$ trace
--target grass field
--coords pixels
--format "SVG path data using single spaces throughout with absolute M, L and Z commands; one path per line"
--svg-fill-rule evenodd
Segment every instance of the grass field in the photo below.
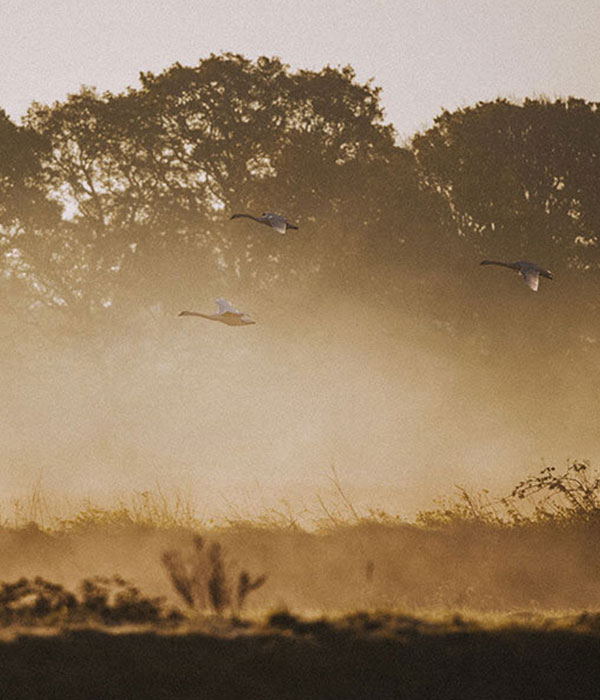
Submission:
M 326 516 L 307 529 L 291 517 L 204 523 L 187 508 L 171 509 L 147 493 L 139 503 L 114 509 L 87 507 L 72 518 L 4 523 L 0 530 L 0 664 L 4 698 L 461 698 L 597 698 L 600 686 L 600 528 L 599 482 L 586 465 L 572 464 L 562 475 L 548 469 L 519 485 L 510 498 L 497 500 L 465 494 L 408 522 L 377 511 L 362 515 L 346 502 L 346 511 L 322 505 Z M 42 513 L 39 493 L 31 502 Z
M 7 522 L 0 529 L 0 569 L 4 582 L 39 576 L 71 588 L 87 577 L 120 575 L 151 596 L 164 596 L 171 603 L 185 604 L 165 563 L 165 554 L 178 566 L 181 575 L 200 579 L 211 570 L 210 551 L 219 546 L 223 572 L 233 589 L 243 571 L 250 583 L 265 575 L 266 582 L 246 597 L 245 610 L 258 612 L 286 607 L 293 611 L 332 614 L 353 610 L 398 609 L 409 611 L 446 611 L 497 612 L 600 609 L 600 509 L 598 480 L 590 468 L 572 465 L 562 474 L 547 470 L 518 486 L 512 497 L 493 500 L 486 493 L 474 496 L 462 492 L 456 500 L 420 514 L 412 523 L 381 512 L 359 513 L 349 503 L 344 510 L 323 504 L 326 515 L 305 528 L 295 518 L 272 514 L 252 520 L 235 518 L 210 524 L 195 517 L 192 508 L 148 494 L 111 510 L 90 505 L 70 518 L 52 519 L 39 494 L 29 506 L 30 516 L 46 512 L 46 519 Z M 202 554 L 195 550 L 198 537 L 205 543 Z M 207 601 L 198 594 L 195 606 L 202 608 Z

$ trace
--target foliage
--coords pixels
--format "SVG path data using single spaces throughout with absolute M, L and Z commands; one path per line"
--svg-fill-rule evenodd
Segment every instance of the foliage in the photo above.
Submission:
M 557 473 L 556 467 L 550 466 L 544 467 L 538 475 L 527 478 L 516 486 L 511 495 L 520 499 L 531 497 L 537 497 L 535 509 L 536 516 L 541 519 L 553 518 L 568 521 L 575 519 L 598 519 L 600 515 L 600 475 L 593 472 L 588 461 L 575 461 L 570 463 L 562 473 Z
M 234 614 L 241 611 L 249 594 L 265 584 L 267 577 L 263 575 L 252 579 L 245 569 L 238 573 L 235 594 L 233 581 L 235 577 L 227 568 L 223 557 L 221 544 L 213 542 L 206 553 L 202 537 L 196 536 L 193 541 L 193 553 L 186 561 L 178 551 L 168 551 L 163 554 L 162 560 L 174 589 L 190 608 L 201 610 L 210 607 L 219 616 L 228 608 Z
M 544 466 L 537 475 L 530 476 L 517 484 L 510 494 L 500 498 L 492 498 L 487 490 L 472 494 L 462 487 L 458 487 L 458 499 L 438 502 L 436 508 L 420 512 L 416 522 L 425 527 L 444 527 L 451 523 L 473 522 L 502 527 L 533 526 L 550 522 L 572 524 L 584 520 L 595 521 L 600 513 L 600 474 L 586 461 L 570 461 L 562 472 L 558 473 L 555 466 Z
M 174 65 L 159 74 L 141 73 L 139 85 L 117 94 L 86 88 L 53 105 L 33 104 L 22 128 L 0 118 L 0 153 L 5 153 L 0 223 L 3 227 L 5 292 L 12 284 L 29 305 L 44 304 L 71 318 L 70 330 L 97 328 L 99 317 L 113 317 L 116 309 L 133 322 L 140 310 L 160 306 L 162 314 L 209 288 L 252 295 L 279 286 L 341 292 L 360 287 L 365 296 L 399 305 L 447 335 L 466 331 L 465 300 L 486 296 L 475 277 L 463 273 L 480 255 L 535 259 L 552 270 L 581 299 L 582 317 L 560 343 L 590 350 L 581 338 L 596 339 L 584 321 L 600 314 L 596 294 L 579 295 L 581 283 L 594 284 L 588 273 L 598 267 L 600 213 L 596 192 L 600 166 L 597 104 L 571 98 L 564 100 L 529 99 L 519 104 L 501 99 L 439 114 L 433 126 L 404 146 L 396 144 L 393 127 L 385 122 L 377 86 L 358 83 L 352 68 L 292 71 L 277 58 L 249 59 L 230 53 L 206 57 L 194 66 Z M 273 236 L 251 222 L 228 220 L 233 211 L 257 212 L 278 210 L 300 225 L 300 231 L 286 237 Z M 553 320 L 535 327 L 542 340 L 561 336 Z M 473 346 L 487 346 L 489 331 L 480 319 Z M 452 296 L 446 294 L 448 276 L 462 281 Z
M 496 255 L 510 253 L 512 257 L 532 256 L 556 268 L 566 264 L 598 267 L 598 232 L 600 221 L 600 210 L 596 193 L 600 172 L 600 115 L 595 104 L 571 98 L 553 101 L 527 99 L 520 105 L 502 99 L 450 112 L 445 111 L 436 118 L 433 128 L 415 136 L 412 145 L 425 183 L 448 200 L 453 217 L 463 234 L 471 239 L 479 252 Z
M 121 522 L 102 513 L 96 525 L 91 528 L 92 509 L 80 525 L 75 517 L 68 528 L 0 528 L 1 565 L 9 581 L 33 569 L 46 577 L 59 565 L 61 577 L 73 580 L 82 570 L 115 569 L 157 595 L 173 593 L 185 603 L 189 617 L 201 624 L 213 613 L 221 619 L 284 602 L 295 610 L 469 610 L 490 611 L 595 608 L 600 600 L 600 558 L 596 544 L 599 535 L 598 502 L 598 475 L 588 466 L 576 461 L 563 470 L 544 470 L 519 484 L 512 495 L 501 498 L 460 489 L 457 496 L 420 515 L 415 522 L 374 511 L 368 514 L 345 494 L 344 509 L 328 507 L 330 518 L 298 523 L 292 528 L 282 520 L 267 527 L 247 521 L 198 530 L 147 525 L 140 527 L 128 519 Z M 43 601 L 34 605 L 28 588 L 6 589 L 17 602 L 8 606 L 35 605 L 57 619 L 76 620 L 77 616 L 109 622 L 153 617 L 152 607 L 131 589 L 127 590 L 115 579 L 95 578 L 79 589 L 76 607 L 70 610 L 69 597 L 40 588 Z M 166 577 L 157 576 L 156 563 L 162 560 Z M 265 577 L 252 574 L 269 571 L 268 588 Z
M 351 68 L 291 73 L 278 59 L 271 59 L 266 73 L 264 60 L 253 63 L 239 55 L 212 56 L 189 68 L 176 64 L 161 74 L 141 73 L 141 87 L 119 95 L 100 94 L 88 88 L 51 107 L 35 104 L 28 113 L 27 126 L 53 145 L 41 169 L 49 195 L 61 201 L 73 217 L 82 245 L 80 266 L 89 271 L 87 286 L 101 284 L 108 299 L 118 276 L 120 284 L 136 284 L 141 269 L 185 262 L 187 251 L 195 251 L 195 270 L 200 264 L 207 274 L 242 275 L 247 284 L 263 286 L 273 280 L 321 268 L 324 260 L 336 266 L 340 256 L 354 255 L 374 225 L 387 219 L 383 198 L 373 198 L 368 182 L 396 161 L 392 127 L 383 125 L 378 88 L 357 84 Z M 234 211 L 282 210 L 306 232 L 292 259 L 271 237 L 254 235 L 244 224 L 231 227 L 228 216 Z M 311 222 L 339 220 L 326 237 L 311 235 Z M 82 279 L 80 292 L 87 297 L 94 291 L 85 287 Z M 410 168 L 411 155 L 404 150 L 404 160 Z M 406 181 L 407 175 L 395 165 L 393 168 Z
M 166 622 L 177 622 L 183 618 L 175 609 L 167 610 L 164 605 L 164 599 L 159 597 L 151 598 L 143 596 L 135 586 L 118 576 L 110 578 L 97 576 L 83 580 L 79 587 L 79 596 L 60 585 L 48 581 L 39 576 L 32 579 L 22 578 L 13 583 L 0 583 L 0 624 L 46 625 L 96 621 L 106 625 L 127 624 L 158 624 Z
M 49 155 L 49 142 L 42 136 L 30 128 L 16 126 L 0 108 L 0 228 L 5 234 L 14 231 L 14 227 L 21 229 L 27 227 L 51 226 L 57 221 L 59 210 L 52 202 L 46 199 L 44 189 L 39 179 L 42 159 Z

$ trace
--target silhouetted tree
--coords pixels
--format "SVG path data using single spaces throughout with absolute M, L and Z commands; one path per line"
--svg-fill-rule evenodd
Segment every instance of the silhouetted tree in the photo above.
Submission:
M 85 313 L 131 304 L 132 309 L 161 302 L 165 308 L 226 288 L 233 296 L 280 285 L 374 292 L 452 332 L 474 325 L 464 300 L 485 298 L 476 276 L 462 272 L 475 266 L 479 255 L 535 259 L 564 278 L 569 273 L 580 284 L 583 272 L 597 266 L 599 206 L 596 195 L 600 142 L 596 105 L 573 99 L 565 101 L 526 100 L 522 105 L 501 100 L 441 114 L 430 129 L 415 137 L 410 148 L 397 145 L 393 128 L 385 123 L 376 86 L 358 83 L 351 68 L 293 72 L 276 58 L 251 61 L 239 55 L 227 54 L 206 58 L 193 67 L 176 64 L 158 75 L 142 73 L 139 87 L 116 95 L 87 88 L 52 106 L 33 105 L 20 132 L 36 144 L 29 187 L 45 206 L 53 199 L 65 208 L 66 219 L 26 231 L 20 250 L 38 294 L 60 306 Z M 232 211 L 280 211 L 302 227 L 283 238 L 247 221 L 229 221 Z M 455 292 L 447 295 L 448 279 Z
M 478 252 L 519 257 L 535 257 L 554 267 L 598 265 L 598 231 L 600 227 L 600 204 L 596 194 L 600 178 L 600 117 L 596 104 L 574 99 L 564 101 L 526 100 L 522 105 L 500 100 L 440 114 L 431 129 L 414 137 L 413 146 L 424 182 L 448 201 L 454 221 L 463 235 L 469 237 Z
M 586 274 L 597 270 L 600 260 L 599 254 L 600 206 L 597 195 L 600 178 L 600 117 L 597 104 L 571 98 L 552 102 L 542 99 L 515 104 L 502 99 L 439 115 L 430 130 L 416 135 L 412 143 L 423 184 L 446 200 L 447 224 L 463 238 L 473 252 L 471 272 L 464 284 L 470 298 L 485 299 L 488 295 L 474 269 L 477 256 L 534 260 L 552 269 L 562 293 L 553 299 L 554 314 L 540 314 L 533 306 L 516 320 L 508 309 L 490 316 L 480 311 L 511 335 L 515 325 L 526 329 L 537 338 L 540 349 L 563 347 L 573 349 L 573 339 L 595 337 L 594 328 L 600 320 L 597 275 Z M 570 320 L 568 327 L 563 323 L 567 316 Z
M 407 220 L 418 221 L 419 191 L 412 153 L 395 145 L 392 127 L 384 124 L 377 87 L 358 84 L 351 68 L 292 72 L 277 59 L 250 60 L 231 54 L 207 58 L 193 68 L 176 64 L 159 75 L 141 74 L 141 88 L 119 95 L 99 94 L 87 88 L 52 106 L 33 105 L 26 122 L 53 145 L 44 165 L 44 176 L 50 192 L 71 212 L 81 241 L 91 258 L 86 267 L 105 272 L 104 287 L 107 291 L 119 275 L 138 287 L 150 271 L 173 275 L 188 285 L 193 278 L 228 277 L 228 282 L 263 287 L 281 278 L 324 275 L 349 263 L 355 272 L 357 255 L 375 261 L 379 254 L 389 252 L 391 243 L 402 246 L 412 233 Z M 301 225 L 301 234 L 282 240 L 246 224 L 228 222 L 232 210 L 260 212 L 266 209 L 280 211 Z
M 38 297 L 43 288 L 42 272 L 38 265 L 48 263 L 39 249 L 43 232 L 55 227 L 60 220 L 60 207 L 48 199 L 41 178 L 41 158 L 48 153 L 48 143 L 32 130 L 15 125 L 4 112 L 0 109 L 0 253 L 4 293 L 0 296 L 4 299 L 8 298 L 7 288 L 13 287 L 19 290 L 21 299 L 30 304 L 32 297 Z M 32 290 L 31 284 L 37 284 L 36 290 Z

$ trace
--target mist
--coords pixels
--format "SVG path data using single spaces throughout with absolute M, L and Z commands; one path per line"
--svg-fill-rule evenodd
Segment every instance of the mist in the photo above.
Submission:
M 140 76 L 140 86 L 116 95 L 87 88 L 50 107 L 34 103 L 21 127 L 1 117 L 0 136 L 6 143 L 6 184 L 0 220 L 3 269 L 0 313 L 3 321 L 2 492 L 6 502 L 37 490 L 75 504 L 84 499 L 105 505 L 121 495 L 156 490 L 185 494 L 205 517 L 229 511 L 253 514 L 283 503 L 293 512 L 312 511 L 337 492 L 333 473 L 356 510 L 382 509 L 408 518 L 459 488 L 504 495 L 543 463 L 561 464 L 570 458 L 597 460 L 596 422 L 599 406 L 597 239 L 597 106 L 577 99 L 515 103 L 499 100 L 440 114 L 431 128 L 399 147 L 393 125 L 385 123 L 376 86 L 358 83 L 352 68 L 293 72 L 276 57 L 250 61 L 239 55 L 226 54 Z M 554 270 L 534 294 L 511 269 L 479 266 L 480 259 L 531 259 Z M 256 320 L 256 326 L 234 327 L 177 314 L 184 309 L 212 313 L 216 297 L 224 297 Z M 232 212 L 280 211 L 299 227 L 283 236 L 248 219 L 230 220 Z
M 196 318 L 177 318 L 180 307 L 211 312 L 214 304 L 210 294 L 188 295 L 178 306 L 157 302 L 123 319 L 117 313 L 85 333 L 68 325 L 60 333 L 44 324 L 44 312 L 32 313 L 28 324 L 14 318 L 9 339 L 18 353 L 5 356 L 3 374 L 9 380 L 2 420 L 2 447 L 6 466 L 0 484 L 5 497 L 25 494 L 37 485 L 50 494 L 108 504 L 119 495 L 157 489 L 184 492 L 206 516 L 231 511 L 256 513 L 285 501 L 296 511 L 316 507 L 316 497 L 331 494 L 331 465 L 357 509 L 380 508 L 409 517 L 431 505 L 433 498 L 450 495 L 457 485 L 504 495 L 523 477 L 537 470 L 542 460 L 559 464 L 571 457 L 598 459 L 594 430 L 598 406 L 598 372 L 592 363 L 574 366 L 562 344 L 544 348 L 527 328 L 531 305 L 552 311 L 556 325 L 555 289 L 547 285 L 536 299 L 515 276 L 487 278 L 483 272 L 475 276 L 484 288 L 498 287 L 509 296 L 510 310 L 466 296 L 461 329 L 439 329 L 407 308 L 361 294 L 360 288 L 345 296 L 335 289 L 295 289 L 279 294 L 269 291 L 231 300 L 257 320 L 256 326 L 233 328 Z M 448 276 L 442 285 L 449 290 L 454 281 Z M 441 300 L 435 313 L 446 316 Z

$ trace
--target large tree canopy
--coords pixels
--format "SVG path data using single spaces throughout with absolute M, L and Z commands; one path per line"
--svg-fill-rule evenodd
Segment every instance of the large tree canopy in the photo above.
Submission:
M 99 94 L 88 88 L 53 106 L 33 105 L 26 123 L 53 146 L 42 168 L 49 195 L 62 202 L 95 259 L 87 265 L 139 277 L 141 267 L 176 260 L 179 271 L 183 262 L 205 276 L 232 275 L 248 284 L 263 286 L 279 278 L 327 272 L 362 253 L 374 260 L 377 240 L 403 245 L 410 236 L 410 225 L 420 195 L 412 153 L 395 145 L 393 129 L 383 122 L 377 87 L 358 84 L 351 69 L 291 72 L 276 59 L 251 62 L 235 54 L 207 58 L 194 67 L 176 65 L 159 75 L 141 74 L 141 87 L 119 95 Z M 290 246 L 243 223 L 228 221 L 233 210 L 259 213 L 265 210 L 281 211 L 301 226 L 302 233 Z
M 393 302 L 444 330 L 470 324 L 465 300 L 486 297 L 473 270 L 480 255 L 509 259 L 530 258 L 580 282 L 598 267 L 600 135 L 597 106 L 580 100 L 528 100 L 521 104 L 500 100 L 438 115 L 431 129 L 415 136 L 410 146 L 398 146 L 392 126 L 385 123 L 378 87 L 358 83 L 351 68 L 293 72 L 277 59 L 248 60 L 238 55 L 226 54 L 203 59 L 195 66 L 174 65 L 160 74 L 142 73 L 139 85 L 120 94 L 100 94 L 89 87 L 52 106 L 33 104 L 21 128 L 1 114 L 0 131 L 2 205 L 0 211 L 5 274 L 28 283 L 29 295 L 79 315 L 109 314 L 116 307 L 147 308 L 160 301 L 168 309 L 198 295 L 250 294 L 279 286 L 345 291 L 359 288 Z M 283 238 L 248 220 L 229 221 L 233 212 L 259 213 L 276 210 L 300 225 L 300 230 Z M 586 295 L 586 313 L 597 306 L 592 295 Z M 447 295 L 448 281 L 453 280 L 455 293 Z
M 502 100 L 440 114 L 431 129 L 415 137 L 412 144 L 425 183 L 446 199 L 458 228 L 480 252 L 513 257 L 536 257 L 555 267 L 571 266 L 596 268 L 599 263 L 600 202 L 597 193 L 600 182 L 600 115 L 597 104 L 574 99 L 563 101 L 527 100 L 521 105 Z

